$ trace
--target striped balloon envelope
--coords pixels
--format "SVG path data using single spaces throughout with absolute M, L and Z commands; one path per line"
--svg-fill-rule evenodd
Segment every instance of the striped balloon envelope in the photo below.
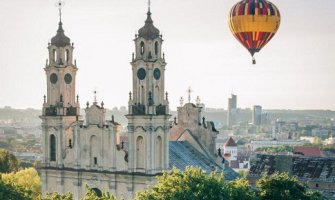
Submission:
M 277 7 L 272 3 L 266 0 L 242 0 L 233 6 L 230 12 L 228 20 L 229 26 L 231 31 L 234 35 L 237 40 L 241 42 L 244 47 L 248 50 L 253 58 L 253 64 L 255 64 L 254 54 L 259 51 L 270 41 L 277 31 L 280 25 L 280 13 Z

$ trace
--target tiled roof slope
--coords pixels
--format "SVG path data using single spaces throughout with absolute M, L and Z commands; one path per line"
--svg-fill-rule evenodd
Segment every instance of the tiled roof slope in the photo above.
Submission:
M 326 158 L 304 157 L 291 157 L 291 166 L 288 166 L 288 168 L 291 172 L 292 175 L 296 176 L 300 179 L 307 179 L 311 180 L 320 179 L 325 181 L 330 180 L 335 180 L 335 158 Z M 251 166 L 250 170 L 249 175 L 254 176 L 261 176 L 266 173 L 268 174 L 272 174 L 276 171 L 279 171 L 277 164 L 278 164 L 276 160 L 278 157 L 271 155 L 257 155 L 255 162 Z
M 224 146 L 227 147 L 237 147 L 237 145 L 231 136 L 227 142 L 226 142 Z
M 320 149 L 320 147 L 310 147 L 296 146 L 298 147 L 294 147 L 293 153 L 296 154 L 300 154 L 307 157 L 323 157 L 323 155 Z
M 335 159 L 331 158 L 315 158 L 295 157 L 297 158 L 293 158 L 293 164 L 292 169 L 293 175 L 305 179 L 324 179 L 322 180 L 329 179 L 335 179 Z
M 170 141 L 169 144 L 169 153 L 170 169 L 174 166 L 181 170 L 185 170 L 186 166 L 189 166 L 200 167 L 208 173 L 209 173 L 214 169 L 218 169 L 218 171 L 222 171 L 222 167 L 218 165 L 215 161 L 208 157 L 206 157 L 194 148 L 186 141 Z M 238 177 L 238 174 L 230 168 L 225 168 L 223 171 L 226 180 L 232 180 Z

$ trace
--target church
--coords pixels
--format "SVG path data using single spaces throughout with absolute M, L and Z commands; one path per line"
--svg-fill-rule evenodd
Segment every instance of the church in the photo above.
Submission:
M 99 195 L 103 192 L 108 192 L 120 198 L 131 199 L 140 191 L 156 182 L 155 176 L 162 174 L 162 171 L 176 167 L 183 170 L 190 165 L 203 168 L 208 174 L 214 170 L 223 171 L 226 179 L 230 180 L 236 178 L 237 174 L 229 168 L 223 168 L 220 158 L 216 154 L 214 142 L 217 132 L 212 122 L 205 122 L 205 118 L 201 118 L 201 106 L 190 103 L 178 108 L 178 120 L 170 121 L 170 112 L 168 94 L 165 90 L 165 73 L 166 63 L 162 49 L 163 40 L 159 30 L 154 26 L 149 6 L 144 26 L 138 30 L 134 40 L 135 50 L 131 62 L 132 90 L 129 94 L 128 111 L 126 117 L 128 121 L 126 141 L 120 141 L 120 133 L 121 125 L 112 119 L 106 119 L 106 109 L 103 102 L 97 102 L 87 103 L 85 107 L 85 119 L 81 118 L 80 111 L 79 97 L 76 92 L 76 75 L 79 68 L 74 59 L 74 45 L 64 32 L 62 19 L 59 23 L 57 33 L 48 45 L 49 58 L 44 69 L 46 74 L 47 82 L 47 93 L 44 97 L 43 109 L 41 117 L 42 123 L 42 141 L 44 157 L 40 168 L 42 183 L 42 191 L 43 195 L 54 192 L 64 194 L 69 192 L 73 194 L 74 199 L 79 199 L 87 193 L 87 186 L 91 188 Z

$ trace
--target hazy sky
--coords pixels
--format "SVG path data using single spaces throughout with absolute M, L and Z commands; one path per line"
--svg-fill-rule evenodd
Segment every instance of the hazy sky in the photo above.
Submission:
M 281 25 L 277 34 L 261 52 L 256 55 L 257 65 L 251 65 L 251 59 L 248 52 L 231 34 L 227 24 L 227 17 L 230 9 L 238 0 L 152 0 L 152 10 L 154 23 L 163 34 L 164 41 L 163 50 L 166 55 L 166 87 L 169 94 L 170 105 L 173 110 L 178 104 L 180 96 L 186 97 L 186 90 L 190 85 L 194 91 L 193 102 L 198 94 L 207 107 L 227 108 L 227 100 L 232 90 L 238 97 L 238 107 L 251 107 L 256 104 L 262 105 L 265 109 L 273 108 L 294 109 L 335 109 L 335 22 L 335 0 L 273 0 L 281 12 L 282 18 Z M 77 90 L 82 107 L 87 100 L 93 101 L 93 90 L 97 88 L 99 101 L 103 100 L 108 108 L 127 105 L 129 92 L 131 88 L 131 55 L 134 50 L 133 40 L 136 31 L 144 25 L 147 8 L 147 0 L 66 0 L 66 5 L 63 10 L 63 19 L 65 34 L 70 37 L 75 46 L 74 54 L 79 70 L 77 76 Z M 54 6 L 55 0 L 1 0 L 0 23 L 0 108 L 7 105 L 17 108 L 41 108 L 46 89 L 45 62 L 48 57 L 47 44 L 56 33 L 58 21 L 58 9 Z

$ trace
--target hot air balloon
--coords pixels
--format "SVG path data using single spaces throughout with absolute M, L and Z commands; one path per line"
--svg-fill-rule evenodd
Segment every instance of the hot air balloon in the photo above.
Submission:
M 257 64 L 254 58 L 254 54 L 259 51 L 270 41 L 277 31 L 280 25 L 280 13 L 277 7 L 272 3 L 266 0 L 242 0 L 233 6 L 230 12 L 228 20 L 229 26 L 231 31 L 234 35 L 237 40 L 241 42 L 244 47 L 251 53 L 252 59 L 253 64 Z

